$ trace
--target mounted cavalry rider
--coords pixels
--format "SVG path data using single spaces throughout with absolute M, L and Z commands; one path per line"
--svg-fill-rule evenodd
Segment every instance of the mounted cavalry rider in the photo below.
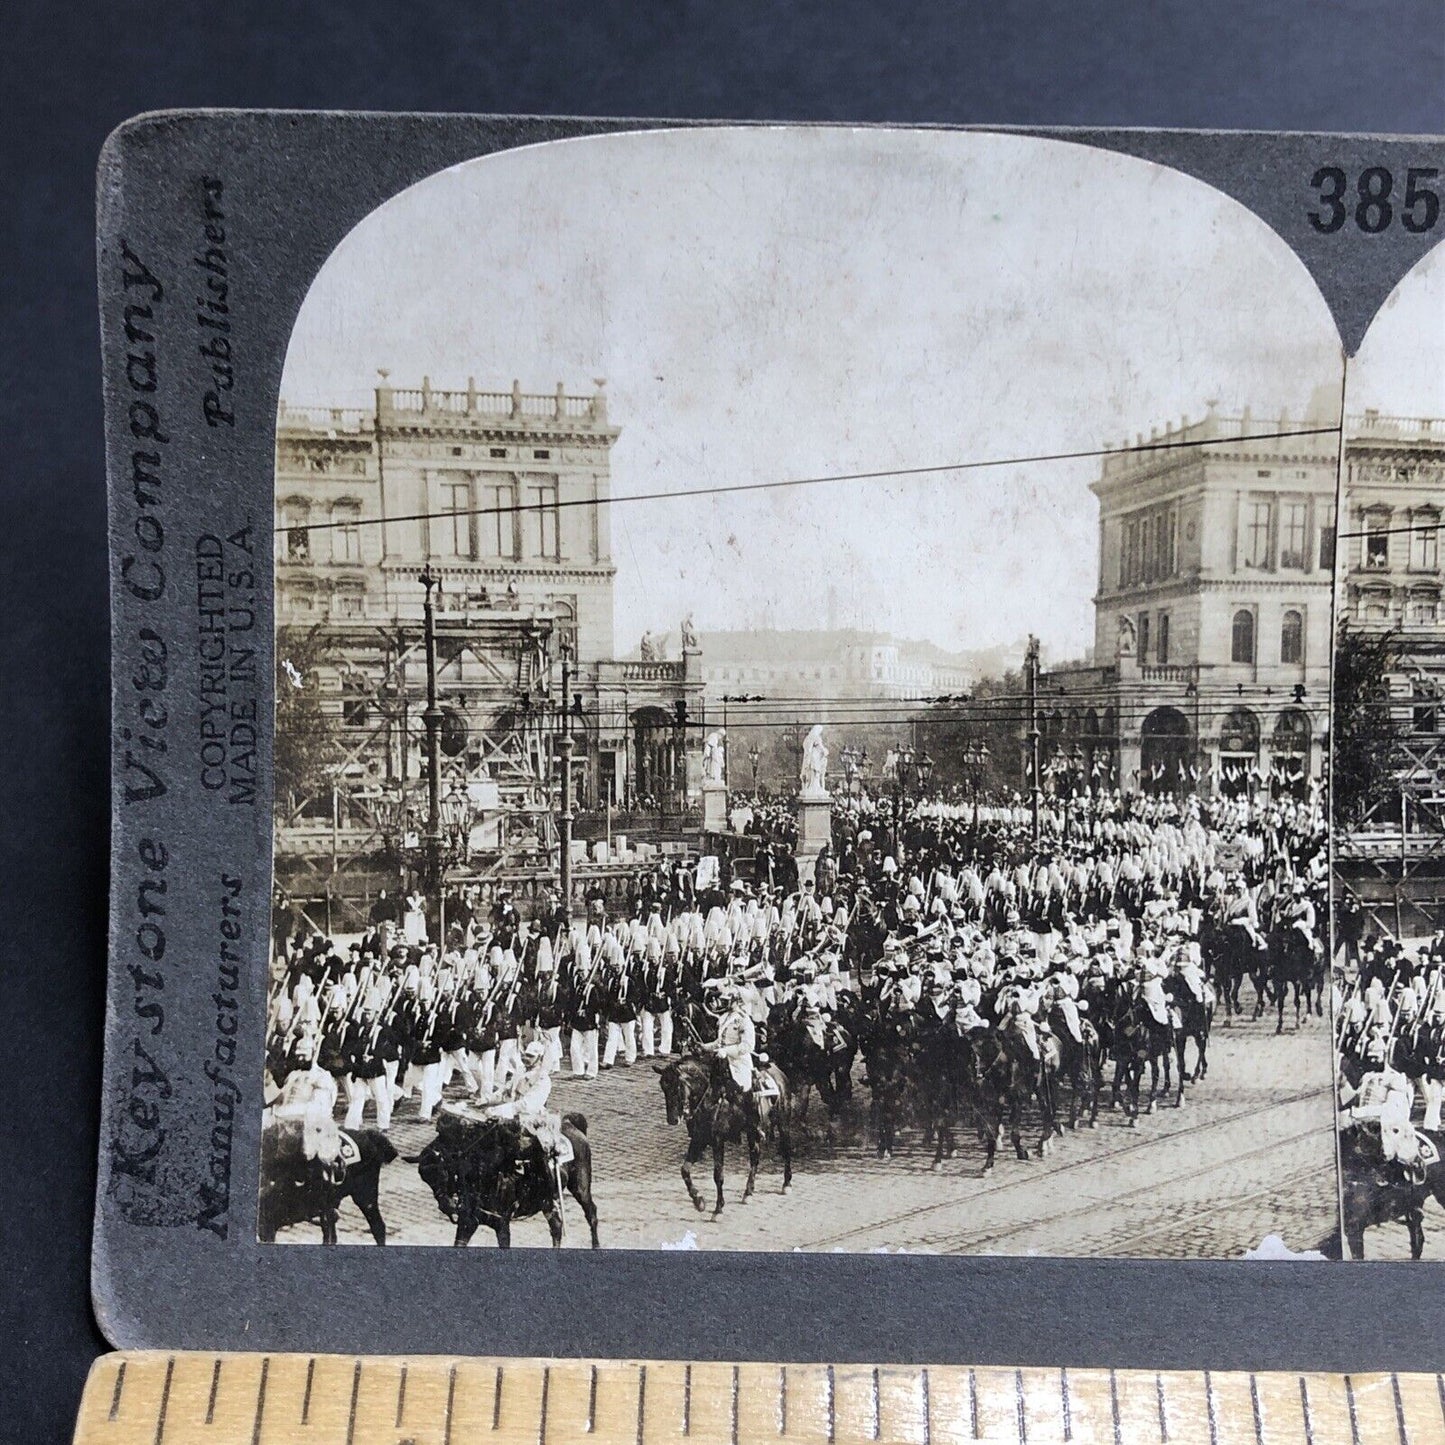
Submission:
M 718 992 L 725 1011 L 720 1015 L 716 1038 L 702 1045 L 704 1052 L 714 1055 L 713 1076 L 714 1085 L 721 1094 L 740 1104 L 747 1100 L 754 1087 L 754 1053 L 756 1046 L 756 1029 L 747 1007 L 746 995 L 735 985 L 725 980 L 718 983 Z
M 1341 1130 L 1373 1124 L 1377 1126 L 1381 1152 L 1386 1165 L 1397 1164 L 1407 1183 L 1418 1184 L 1425 1182 L 1427 1165 L 1434 1161 L 1422 1151 L 1422 1139 L 1410 1121 L 1414 1098 L 1414 1085 L 1407 1077 L 1389 1065 L 1386 1055 L 1386 1040 L 1374 1037 L 1368 1046 L 1366 1058 L 1373 1071 L 1365 1074 L 1356 1090 L 1343 1078 L 1340 1085 Z M 1430 1154 L 1438 1158 L 1433 1144 L 1427 1138 L 1424 1143 Z
M 539 1038 L 528 1043 L 522 1053 L 523 1069 L 509 1077 L 498 1091 L 455 1104 L 444 1105 L 444 1109 L 465 1118 L 482 1118 L 516 1121 L 524 1132 L 535 1138 L 541 1147 L 554 1186 L 558 1184 L 561 1167 L 573 1158 L 572 1145 L 561 1129 L 561 1116 L 546 1110 L 552 1085 L 546 1046 Z M 525 1162 L 519 1159 L 517 1165 L 518 1172 L 522 1171 Z
M 298 1038 L 294 1047 L 295 1065 L 269 1111 L 272 1119 L 278 1123 L 299 1121 L 302 1153 L 305 1160 L 319 1162 L 330 1182 L 339 1183 L 345 1172 L 341 1135 L 334 1121 L 334 1112 L 338 1093 L 335 1078 L 316 1063 L 316 1038 L 309 1032 Z

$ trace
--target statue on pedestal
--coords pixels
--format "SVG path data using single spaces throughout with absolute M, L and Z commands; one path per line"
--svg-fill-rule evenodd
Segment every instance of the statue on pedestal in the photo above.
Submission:
M 698 650 L 698 641 L 691 611 L 690 610 L 681 623 L 681 648 L 685 652 Z
M 1118 619 L 1117 654 L 1120 657 L 1130 657 L 1134 656 L 1137 644 L 1135 624 L 1129 616 L 1121 615 Z
M 811 728 L 803 745 L 800 779 L 802 797 L 828 797 L 826 782 L 828 750 L 823 738 L 823 725 L 817 724 Z
M 726 736 L 723 729 L 710 733 L 705 742 L 702 759 L 702 780 L 704 784 L 722 786 L 725 782 L 725 754 Z

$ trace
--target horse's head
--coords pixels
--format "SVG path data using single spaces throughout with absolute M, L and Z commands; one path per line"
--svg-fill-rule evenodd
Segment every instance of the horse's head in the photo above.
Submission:
M 684 1059 L 666 1064 L 654 1064 L 654 1070 L 658 1073 L 665 1102 L 667 1122 L 671 1127 L 691 1116 L 700 1094 L 706 1090 L 707 1072 L 695 1061 Z

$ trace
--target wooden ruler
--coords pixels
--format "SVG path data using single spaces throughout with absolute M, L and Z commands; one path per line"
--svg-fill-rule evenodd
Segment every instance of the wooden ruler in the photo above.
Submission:
M 1418 1445 L 1445 1441 L 1445 1380 L 1433 1375 L 1244 1373 L 938 1366 L 801 1365 L 423 1357 L 380 1357 L 134 1352 L 103 1356 L 90 1372 L 75 1437 L 76 1445 L 525 1445 L 644 1445 L 687 1441 L 702 1445 L 753 1445 L 767 1440 L 832 1445 L 879 1441 L 923 1445 L 970 1441 L 1142 1445 Z

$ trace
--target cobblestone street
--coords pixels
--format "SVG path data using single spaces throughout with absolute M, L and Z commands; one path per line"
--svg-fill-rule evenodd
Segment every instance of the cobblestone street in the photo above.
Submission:
M 1056 1139 L 1049 1157 L 1017 1162 L 1005 1141 L 992 1176 L 982 1177 L 982 1150 L 973 1132 L 959 1132 L 960 1154 L 935 1175 L 919 1128 L 905 1130 L 893 1160 L 876 1159 L 867 1125 L 867 1092 L 859 1086 L 852 1109 L 830 1133 L 816 1099 L 808 1123 L 795 1131 L 794 1188 L 783 1197 L 776 1153 L 765 1151 L 755 1200 L 742 1207 L 746 1152 L 735 1148 L 727 1157 L 726 1210 L 718 1221 L 693 1209 L 679 1174 L 686 1135 L 666 1123 L 661 1092 L 649 1060 L 613 1069 L 591 1083 L 558 1076 L 552 1106 L 587 1116 L 603 1247 L 874 1251 L 1187 1257 L 1236 1257 L 1275 1233 L 1293 1250 L 1316 1249 L 1337 1224 L 1328 1030 L 1318 1018 L 1276 1039 L 1268 1017 L 1257 1024 L 1215 1021 L 1208 1078 L 1189 1087 L 1181 1110 L 1165 1104 L 1131 1130 L 1118 1111 L 1101 1110 L 1098 1127 Z M 382 1174 L 381 1204 L 393 1245 L 450 1245 L 453 1231 L 413 1166 L 399 1160 Z M 397 1108 L 390 1135 L 402 1154 L 415 1154 L 434 1136 L 410 1100 Z M 539 1217 L 513 1224 L 513 1245 L 543 1247 L 550 1242 L 545 1222 Z M 343 1244 L 370 1242 L 360 1214 L 347 1202 L 339 1227 Z M 567 1247 L 584 1247 L 588 1239 L 579 1209 L 569 1200 Z M 1401 1229 L 1370 1231 L 1371 1254 L 1391 1253 Z M 1428 1217 L 1434 1257 L 1445 1257 L 1445 1230 Z M 316 1241 L 315 1226 L 284 1231 L 283 1241 Z M 710 1160 L 694 1169 L 699 1186 L 711 1200 Z M 473 1246 L 491 1247 L 494 1236 L 483 1229 Z

